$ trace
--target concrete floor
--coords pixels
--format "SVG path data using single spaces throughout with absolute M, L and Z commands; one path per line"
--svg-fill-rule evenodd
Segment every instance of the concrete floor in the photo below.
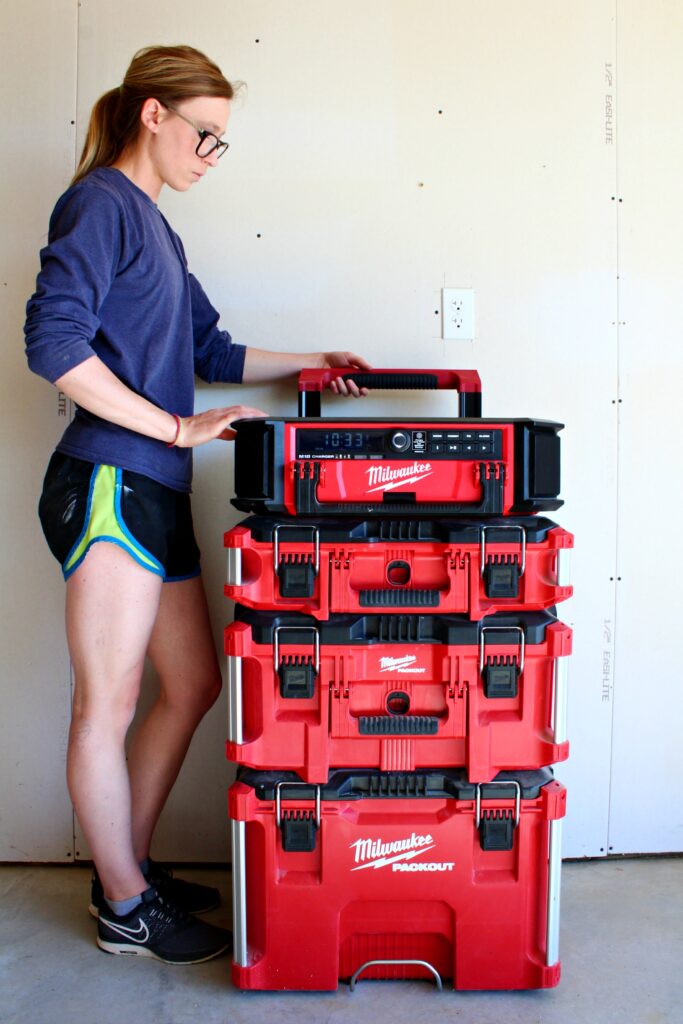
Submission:
M 563 874 L 561 952 L 563 975 L 557 990 L 511 993 L 458 993 L 446 989 L 440 995 L 430 983 L 361 981 L 352 995 L 344 984 L 334 993 L 246 993 L 231 988 L 228 958 L 201 965 L 174 968 L 149 960 L 105 955 L 94 944 L 95 924 L 86 911 L 90 872 L 82 867 L 0 866 L 0 1023 L 7 1024 L 242 1024 L 264 1020 L 295 1021 L 413 1024 L 437 1024 L 446 1020 L 460 1024 L 583 1024 L 679 1024 L 683 1017 L 683 857 L 566 863 Z M 228 876 L 218 871 L 184 869 L 182 875 L 218 885 L 228 897 Z M 229 923 L 226 908 L 209 916 L 217 923 Z

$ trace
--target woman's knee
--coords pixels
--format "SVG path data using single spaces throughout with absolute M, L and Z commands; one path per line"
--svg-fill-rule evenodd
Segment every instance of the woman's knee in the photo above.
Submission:
M 207 679 L 204 688 L 204 698 L 207 711 L 215 704 L 219 697 L 222 689 L 222 677 L 219 669 L 217 668 L 214 675 Z
M 109 735 L 123 739 L 132 723 L 137 706 L 139 687 L 139 683 L 123 689 L 101 690 L 95 692 L 90 688 L 79 686 L 77 680 L 72 707 L 70 738 L 72 742 L 80 743 L 86 741 L 94 734 L 100 737 Z
M 214 672 L 204 674 L 202 678 L 197 680 L 197 683 L 194 689 L 194 696 L 198 707 L 202 715 L 207 713 L 216 702 L 221 692 L 222 686 L 222 679 L 220 671 L 217 666 Z
M 215 670 L 203 672 L 183 681 L 183 686 L 177 686 L 177 680 L 169 681 L 160 676 L 160 697 L 180 715 L 198 720 L 202 718 L 216 702 L 221 692 L 222 686 L 222 679 L 220 670 L 216 664 Z

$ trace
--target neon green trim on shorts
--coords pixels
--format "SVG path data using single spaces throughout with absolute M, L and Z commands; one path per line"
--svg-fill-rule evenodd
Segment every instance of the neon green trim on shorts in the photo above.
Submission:
M 85 524 L 83 531 L 63 566 L 65 579 L 78 567 L 92 544 L 99 541 L 113 542 L 121 547 L 142 566 L 165 578 L 165 568 L 154 556 L 137 542 L 124 523 L 121 510 L 122 472 L 119 468 L 107 465 L 100 465 L 95 467 L 91 481 Z

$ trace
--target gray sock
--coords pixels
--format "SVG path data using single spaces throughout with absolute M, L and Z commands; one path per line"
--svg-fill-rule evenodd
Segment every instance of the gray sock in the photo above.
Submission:
M 125 916 L 131 912 L 136 907 L 142 903 L 142 895 L 139 894 L 128 899 L 115 901 L 105 898 L 106 903 L 116 916 Z

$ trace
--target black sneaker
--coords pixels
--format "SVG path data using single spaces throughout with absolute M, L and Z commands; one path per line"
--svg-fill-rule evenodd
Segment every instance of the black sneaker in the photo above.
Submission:
M 149 867 L 144 877 L 151 887 L 155 888 L 159 895 L 187 913 L 196 914 L 206 913 L 218 907 L 221 901 L 219 889 L 175 878 L 171 870 L 149 859 L 148 863 Z M 102 885 L 96 869 L 92 873 L 91 896 L 88 910 L 93 917 L 98 918 L 101 910 L 108 909 L 104 896 Z
M 101 909 L 98 922 L 97 945 L 108 953 L 149 957 L 171 964 L 191 964 L 204 962 L 232 949 L 232 933 L 200 921 L 171 904 L 151 888 L 142 893 L 142 902 L 128 914 L 120 917 L 115 915 L 106 908 Z

